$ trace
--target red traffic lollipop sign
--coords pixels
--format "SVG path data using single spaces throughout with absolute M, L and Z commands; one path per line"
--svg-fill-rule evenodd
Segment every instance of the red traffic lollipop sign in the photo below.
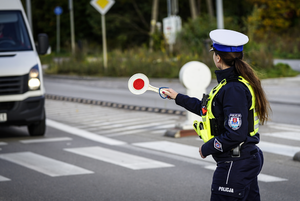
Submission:
M 130 77 L 129 81 L 128 82 L 128 87 L 131 93 L 135 94 L 136 95 L 140 95 L 144 93 L 148 90 L 153 91 L 160 94 L 162 97 L 165 96 L 161 94 L 163 92 L 159 88 L 151 86 L 149 82 L 149 80 L 147 76 L 141 73 L 137 73 Z

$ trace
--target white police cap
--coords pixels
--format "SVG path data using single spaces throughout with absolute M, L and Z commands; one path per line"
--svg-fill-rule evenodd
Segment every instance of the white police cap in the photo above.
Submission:
M 210 32 L 210 37 L 213 42 L 213 47 L 210 51 L 214 50 L 213 49 L 213 48 L 219 51 L 226 52 L 242 52 L 243 50 L 243 45 L 247 43 L 249 40 L 248 36 L 245 35 L 239 32 L 234 31 L 230 30 L 222 29 L 217 29 Z

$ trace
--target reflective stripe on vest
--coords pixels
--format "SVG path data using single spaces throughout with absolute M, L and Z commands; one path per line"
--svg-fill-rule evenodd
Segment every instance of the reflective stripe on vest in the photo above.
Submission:
M 224 79 L 214 88 L 210 91 L 209 95 L 209 99 L 207 105 L 207 110 L 206 114 L 202 116 L 202 122 L 194 121 L 194 128 L 197 133 L 203 140 L 205 142 L 209 141 L 210 139 L 214 137 L 211 130 L 213 126 L 217 126 L 215 125 L 211 125 L 211 121 L 216 119 L 215 118 L 212 112 L 212 103 L 214 98 L 219 91 L 223 86 L 227 84 L 227 80 L 225 79 Z M 251 122 L 247 122 L 252 124 L 252 126 L 249 130 L 249 136 L 253 136 L 258 132 L 259 128 L 259 120 L 257 114 L 255 110 L 255 95 L 253 90 L 251 86 L 248 81 L 243 78 L 240 75 L 238 81 L 242 82 L 249 90 L 251 94 L 252 98 L 252 104 L 249 110 L 253 115 L 249 116 L 253 118 L 253 122 L 249 119 Z

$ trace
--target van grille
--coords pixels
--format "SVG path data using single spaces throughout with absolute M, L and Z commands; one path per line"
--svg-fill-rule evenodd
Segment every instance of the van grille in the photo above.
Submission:
M 18 76 L 4 77 L 0 77 L 0 95 L 6 95 L 21 94 L 27 91 L 28 89 L 27 85 L 28 75 L 23 75 L 25 76 Z
M 16 102 L 0 102 L 0 111 L 3 110 L 10 110 L 14 107 L 15 103 Z

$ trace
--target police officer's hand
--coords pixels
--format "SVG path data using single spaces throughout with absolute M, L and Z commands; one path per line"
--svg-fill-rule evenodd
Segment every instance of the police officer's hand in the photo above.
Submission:
M 165 90 L 164 88 L 163 94 L 164 94 L 168 96 L 168 98 L 173 99 L 175 99 L 178 94 L 177 92 L 170 88 L 166 88 Z
M 202 147 L 202 146 L 199 148 L 199 152 L 202 159 L 203 157 L 203 159 L 207 157 L 203 156 L 201 149 Z

